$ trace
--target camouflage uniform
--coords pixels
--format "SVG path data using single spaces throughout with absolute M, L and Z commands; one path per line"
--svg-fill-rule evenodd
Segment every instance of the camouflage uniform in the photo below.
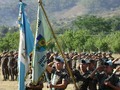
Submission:
M 87 90 L 87 89 L 89 82 L 89 78 L 87 78 L 89 74 L 89 72 L 87 72 L 83 74 L 81 74 L 78 70 L 74 70 L 73 73 L 75 77 L 76 81 L 76 84 L 78 88 L 78 90 Z M 75 90 L 76 90 L 76 89 L 75 88 Z
M 36 89 L 38 88 L 32 89 L 29 87 L 31 86 L 35 87 L 39 86 L 43 87 L 43 83 L 40 81 L 36 84 L 38 85 L 32 85 L 26 86 L 26 90 L 42 90 L 42 88 Z
M 9 73 L 11 77 L 11 80 L 14 80 L 14 74 L 15 76 L 14 72 L 15 74 L 14 70 L 15 64 L 15 59 L 13 55 L 10 55 L 8 59 L 9 59 L 8 64 Z
M 42 90 L 43 86 L 43 79 L 44 79 L 43 77 L 41 81 L 37 81 L 39 82 L 35 85 L 32 84 L 32 70 L 31 66 L 29 66 L 29 70 L 28 74 L 26 78 L 25 85 L 26 85 L 26 89 L 24 90 Z M 33 87 L 34 87 L 34 88 L 33 89 Z
M 92 78 L 93 79 L 89 78 L 89 85 L 88 86 L 89 90 L 97 90 L 97 84 L 98 82 L 96 77 L 98 76 L 96 75 Z M 92 71 L 89 72 L 92 73 Z
M 1 64 L 2 72 L 4 79 L 5 80 L 9 79 L 9 75 L 8 66 L 8 56 L 3 56 L 1 60 Z
M 99 86 L 99 90 L 114 90 L 110 87 L 105 85 L 104 82 L 110 75 L 107 76 L 107 75 L 103 73 L 104 74 L 99 74 L 98 76 Z M 119 82 L 120 81 L 118 77 L 114 74 L 109 80 L 112 85 L 117 86 Z
M 97 82 L 96 75 L 90 80 L 89 81 L 89 87 L 88 85 L 89 90 L 97 90 L 97 86 L 96 88 L 97 84 Z M 90 74 L 95 70 L 96 62 L 95 60 L 90 59 L 89 62 L 88 70 Z
M 65 69 L 60 70 L 59 72 L 54 69 L 53 69 L 51 73 L 52 73 L 52 75 L 51 84 L 56 85 L 57 84 L 61 84 L 62 82 L 62 80 L 64 80 L 68 82 L 69 80 L 67 72 Z M 61 89 L 56 88 L 52 88 L 52 90 L 65 90 L 65 88 Z

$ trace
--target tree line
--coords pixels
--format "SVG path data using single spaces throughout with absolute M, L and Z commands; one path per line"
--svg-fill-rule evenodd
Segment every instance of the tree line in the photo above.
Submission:
M 72 23 L 67 26 L 57 29 L 56 27 L 55 32 L 56 33 L 58 34 L 56 35 L 61 46 L 64 51 L 69 51 L 73 50 L 82 51 L 99 51 L 97 50 L 104 51 L 111 51 L 116 53 L 120 53 L 120 17 L 102 18 L 104 17 L 91 16 L 85 15 L 87 16 L 80 16 L 76 18 L 76 19 L 72 21 Z M 16 27 L 14 27 L 0 26 L 0 49 L 1 53 L 3 50 L 17 50 L 19 45 L 19 29 Z M 57 44 L 53 41 L 55 40 L 51 40 L 51 41 L 48 45 L 48 49 L 55 50 L 57 50 L 56 45 Z

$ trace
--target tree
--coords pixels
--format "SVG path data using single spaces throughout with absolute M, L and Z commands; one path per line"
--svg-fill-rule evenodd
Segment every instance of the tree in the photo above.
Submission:
M 96 37 L 94 36 L 92 36 L 88 39 L 87 40 L 85 43 L 84 47 L 86 51 L 97 51 L 97 47 L 95 45 Z
M 70 49 L 69 50 L 69 51 L 73 50 L 73 44 L 74 38 L 73 31 L 69 30 L 71 31 L 66 31 L 63 35 L 63 41 L 65 44 L 66 48 Z
M 13 33 L 18 31 L 19 30 L 18 27 L 12 26 L 14 27 L 9 27 L 9 31 L 7 32 Z
M 83 29 L 88 30 L 92 33 L 90 34 L 97 34 L 101 32 L 106 32 L 104 33 L 112 31 L 111 30 L 111 24 L 110 24 L 103 18 L 94 16 L 90 16 L 86 15 L 88 16 L 80 16 L 73 22 L 75 26 L 79 28 L 79 29 Z
M 4 37 L 7 32 L 8 32 L 9 28 L 5 26 L 1 26 L 0 29 L 1 37 Z
M 120 31 L 120 17 L 113 17 L 106 20 L 108 21 L 106 22 L 110 23 L 111 26 L 111 30 L 114 31 Z
M 120 32 L 119 31 L 115 31 L 117 32 L 112 33 L 109 35 L 107 37 L 109 44 L 110 50 L 116 53 L 120 53 Z
M 3 38 L 1 38 L 0 43 L 0 51 L 7 50 L 17 50 L 19 45 L 19 32 L 15 32 L 13 33 L 7 33 L 5 37 Z

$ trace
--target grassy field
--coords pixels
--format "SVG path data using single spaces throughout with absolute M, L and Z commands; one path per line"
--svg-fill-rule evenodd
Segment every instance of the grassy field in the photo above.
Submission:
M 10 81 L 8 80 L 8 81 L 2 81 L 3 78 L 0 71 L 0 90 L 18 90 L 18 82 L 17 81 Z M 66 90 L 73 90 L 73 84 L 69 84 L 68 87 L 66 88 Z M 46 86 L 46 83 L 44 83 L 44 87 L 43 90 L 49 90 L 48 88 L 46 88 L 47 86 Z M 115 58 L 120 57 L 120 54 L 114 55 Z M 118 61 L 120 63 L 120 60 Z M 1 70 L 0 70 L 1 71 Z

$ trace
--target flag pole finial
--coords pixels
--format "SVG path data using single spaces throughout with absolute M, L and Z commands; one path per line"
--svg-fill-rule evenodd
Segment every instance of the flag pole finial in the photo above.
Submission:
M 42 4 L 42 0 L 38 0 L 38 3 L 41 4 Z

